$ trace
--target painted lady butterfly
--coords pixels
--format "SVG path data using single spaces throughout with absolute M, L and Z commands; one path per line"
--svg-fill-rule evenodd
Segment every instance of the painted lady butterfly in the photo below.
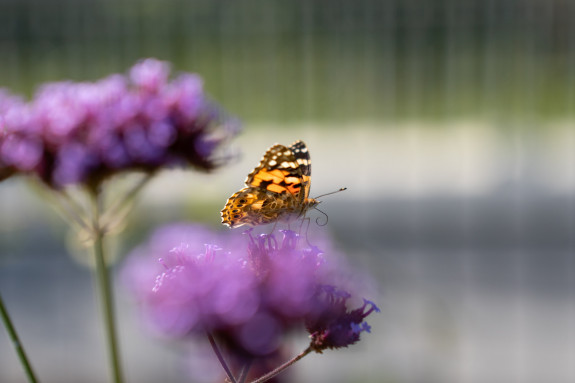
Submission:
M 247 225 L 255 226 L 303 216 L 307 210 L 317 205 L 319 201 L 309 197 L 311 170 L 311 162 L 308 150 L 304 142 L 297 141 L 288 147 L 278 144 L 274 145 L 267 150 L 258 166 L 248 175 L 245 181 L 246 187 L 232 195 L 221 212 L 222 223 L 232 228 Z

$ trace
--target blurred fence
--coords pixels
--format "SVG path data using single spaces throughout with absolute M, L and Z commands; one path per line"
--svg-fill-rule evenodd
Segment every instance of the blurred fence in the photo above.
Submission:
M 93 79 L 112 72 L 122 71 L 139 58 L 153 56 L 174 62 L 176 68 L 201 72 L 212 95 L 247 120 L 293 120 L 326 119 L 332 120 L 424 118 L 450 118 L 464 116 L 504 118 L 508 116 L 561 117 L 573 114 L 575 78 L 575 6 L 570 0 L 357 0 L 282 1 L 164 0 L 0 0 L 0 84 L 28 92 L 41 82 L 60 79 Z

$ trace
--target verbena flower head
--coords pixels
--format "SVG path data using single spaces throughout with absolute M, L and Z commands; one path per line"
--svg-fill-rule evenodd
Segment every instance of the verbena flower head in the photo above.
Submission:
M 305 241 L 292 231 L 284 231 L 275 235 L 252 236 L 249 232 L 242 236 L 228 232 L 217 234 L 197 226 L 169 226 L 155 234 L 148 244 L 136 250 L 129 260 L 126 268 L 129 284 L 142 302 L 147 321 L 160 333 L 177 337 L 208 333 L 212 334 L 224 344 L 233 357 L 241 359 L 263 358 L 277 352 L 287 332 L 299 329 L 304 330 L 307 322 L 315 351 L 320 351 L 326 348 L 344 347 L 357 341 L 361 332 L 368 329 L 363 319 L 371 312 L 366 306 L 350 311 L 347 307 L 347 299 L 336 299 L 334 294 L 327 291 L 337 291 L 337 265 L 317 247 L 305 246 Z
M 191 165 L 200 170 L 210 170 L 224 162 L 225 157 L 216 153 L 223 143 L 238 132 L 238 122 L 227 115 L 204 94 L 201 77 L 186 72 L 170 80 L 170 67 L 168 63 L 153 59 L 146 59 L 133 66 L 127 75 L 115 74 L 94 82 L 57 82 L 42 86 L 29 104 L 12 105 L 4 123 L 11 139 L 3 141 L 2 149 L 5 166 L 10 166 L 21 172 L 37 174 L 45 183 L 56 189 L 71 184 L 99 185 L 106 177 L 128 170 L 154 171 L 163 167 Z

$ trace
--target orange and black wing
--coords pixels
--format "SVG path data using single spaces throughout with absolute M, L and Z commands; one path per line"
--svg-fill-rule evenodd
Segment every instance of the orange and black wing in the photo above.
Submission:
M 269 148 L 265 153 L 257 167 L 247 176 L 245 183 L 247 187 L 237 192 L 229 198 L 221 214 L 223 223 L 231 227 L 237 227 L 245 224 L 249 224 L 254 226 L 274 222 L 285 214 L 297 213 L 301 211 L 309 195 L 311 170 L 311 163 L 309 153 L 305 144 L 301 141 L 296 141 L 289 147 L 277 144 Z
M 311 162 L 308 150 L 303 141 L 296 141 L 289 147 L 277 144 L 269 148 L 262 158 L 259 164 L 248 176 L 245 182 L 247 187 L 261 188 L 278 194 L 289 193 L 293 195 L 298 201 L 302 201 L 309 197 L 311 169 Z
M 222 223 L 232 228 L 241 226 L 246 224 L 253 226 L 261 225 L 271 223 L 279 219 L 285 213 L 289 213 L 294 205 L 294 196 L 288 193 L 279 194 L 258 188 L 247 187 L 237 192 L 229 198 L 224 208 L 221 212 L 222 219 Z

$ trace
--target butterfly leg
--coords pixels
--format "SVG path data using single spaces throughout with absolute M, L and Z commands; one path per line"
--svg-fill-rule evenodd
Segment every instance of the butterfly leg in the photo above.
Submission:
M 299 236 L 301 237 L 303 225 L 306 224 L 306 231 L 305 235 L 306 241 L 309 246 L 312 246 L 308 238 L 308 233 L 310 225 L 310 218 L 308 217 L 302 218 L 299 230 Z
M 272 229 L 268 235 L 271 236 L 273 233 L 276 227 L 278 221 L 275 221 L 272 227 Z
M 310 219 L 309 217 L 305 217 L 303 218 L 302 218 L 300 223 L 299 230 L 298 234 L 301 235 L 303 224 L 304 226 L 305 221 L 307 221 L 308 225 L 309 228 L 309 223 Z

